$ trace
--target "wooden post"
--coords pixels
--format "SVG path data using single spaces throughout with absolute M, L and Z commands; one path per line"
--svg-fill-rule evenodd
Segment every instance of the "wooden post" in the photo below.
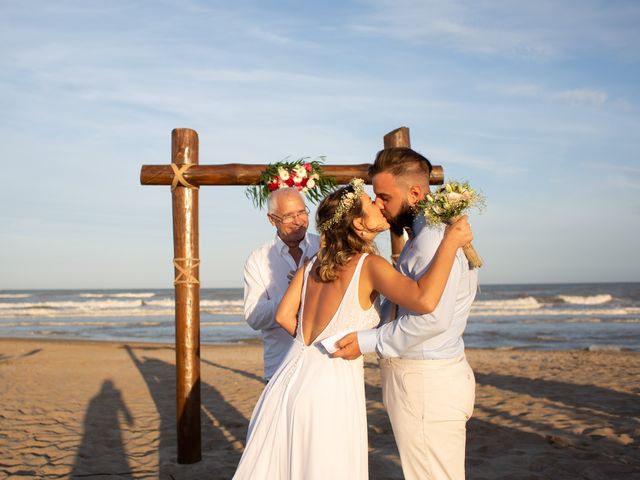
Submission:
M 191 464 L 201 460 L 200 386 L 200 331 L 198 205 L 198 189 L 188 184 L 183 178 L 183 173 L 192 165 L 198 164 L 198 137 L 196 131 L 189 129 L 173 129 L 172 134 L 172 167 L 175 173 L 175 179 L 172 186 L 173 230 L 174 238 L 176 367 L 177 441 L 177 462 L 183 464 Z
M 385 149 L 396 147 L 405 147 L 410 148 L 410 142 L 409 129 L 406 127 L 401 127 L 388 133 L 384 137 L 383 144 Z M 391 259 L 394 266 L 395 266 L 405 243 L 404 236 L 397 235 L 390 231 L 391 243 Z

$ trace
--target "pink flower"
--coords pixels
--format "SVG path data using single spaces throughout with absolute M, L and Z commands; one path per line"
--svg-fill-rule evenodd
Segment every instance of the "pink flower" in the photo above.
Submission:
M 312 165 L 309 163 L 304 163 L 303 165 L 306 171 L 311 171 L 312 169 Z

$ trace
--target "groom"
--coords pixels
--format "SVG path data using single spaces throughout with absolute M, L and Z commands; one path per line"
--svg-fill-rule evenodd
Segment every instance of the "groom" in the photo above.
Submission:
M 377 352 L 381 369 L 383 400 L 389 415 L 400 454 L 405 479 L 464 479 L 466 424 L 472 413 L 475 396 L 475 381 L 473 373 L 465 358 L 462 336 L 477 289 L 477 270 L 470 270 L 463 252 L 459 250 L 440 302 L 432 314 L 418 315 L 400 307 L 397 320 L 383 317 L 380 328 L 347 335 L 337 343 L 340 348 L 333 356 L 349 359 L 356 358 L 362 353 Z M 417 214 L 417 205 L 429 191 L 430 161 L 410 148 L 389 148 L 379 152 L 369 170 L 378 204 L 395 234 L 401 235 L 407 229 L 409 238 L 398 259 L 397 267 L 401 273 L 415 279 L 420 277 L 428 268 L 443 236 L 444 228 L 427 226 L 424 216 Z M 385 305 L 386 314 L 392 309 L 390 305 Z

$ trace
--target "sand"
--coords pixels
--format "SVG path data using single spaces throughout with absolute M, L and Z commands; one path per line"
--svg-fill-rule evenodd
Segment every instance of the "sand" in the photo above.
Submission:
M 260 344 L 202 347 L 202 462 L 185 466 L 176 463 L 175 364 L 173 346 L 150 344 L 20 340 L 0 339 L 0 478 L 53 478 L 218 479 L 230 478 L 241 454 L 251 411 L 263 387 Z M 640 479 L 640 353 L 620 352 L 492 350 L 469 350 L 467 355 L 478 382 L 475 415 L 468 424 L 467 473 L 468 479 Z M 366 357 L 366 387 L 368 402 L 370 457 L 370 479 L 402 479 L 402 472 L 390 425 L 382 405 L 379 372 L 374 357 Z

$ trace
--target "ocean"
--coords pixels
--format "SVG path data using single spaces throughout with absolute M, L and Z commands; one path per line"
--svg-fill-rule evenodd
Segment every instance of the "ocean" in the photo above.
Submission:
M 626 350 L 640 351 L 640 283 L 482 285 L 474 303 L 464 338 L 467 346 L 484 348 Z M 42 290 L 0 291 L 0 338 L 44 338 L 174 343 L 174 306 L 173 289 L 145 289 L 141 290 Z M 261 334 L 252 330 L 243 320 L 243 289 L 201 289 L 201 343 L 208 344 L 244 342 L 259 339 Z

